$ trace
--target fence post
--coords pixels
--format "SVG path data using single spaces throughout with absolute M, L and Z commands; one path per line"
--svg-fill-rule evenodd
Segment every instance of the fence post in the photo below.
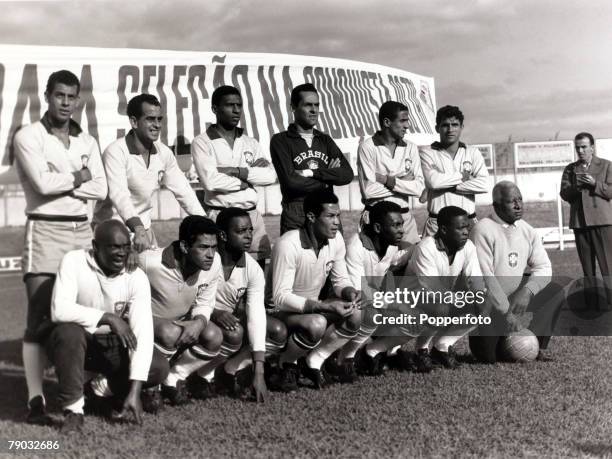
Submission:
M 561 198 L 559 193 L 558 184 L 555 184 L 555 189 L 557 201 L 557 211 L 558 221 L 559 243 L 559 250 L 562 251 L 564 250 L 564 239 L 563 218 L 563 214 L 562 203 Z

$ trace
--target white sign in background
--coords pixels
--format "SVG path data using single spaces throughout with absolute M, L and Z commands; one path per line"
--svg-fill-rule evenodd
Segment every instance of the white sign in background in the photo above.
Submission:
M 567 141 L 526 142 L 516 143 L 514 146 L 514 156 L 515 164 L 517 169 L 525 168 L 544 167 L 562 167 L 574 161 L 574 148 L 573 141 L 569 140 Z

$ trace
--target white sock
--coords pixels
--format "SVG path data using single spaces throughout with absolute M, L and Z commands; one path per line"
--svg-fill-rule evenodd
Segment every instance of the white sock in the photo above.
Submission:
M 355 336 L 348 336 L 336 329 L 335 325 L 331 325 L 327 330 L 320 344 L 306 356 L 306 362 L 309 367 L 315 369 L 320 369 L 326 359 L 335 351 L 345 345 L 348 341 Z
M 299 358 L 305 355 L 312 349 L 317 346 L 312 346 L 307 343 L 301 335 L 294 333 L 289 336 L 285 350 L 280 356 L 279 361 L 279 365 L 282 367 L 285 363 L 292 364 L 296 364 Z
M 339 356 L 338 360 L 341 361 L 348 358 L 354 358 L 358 350 L 365 344 L 372 334 L 376 331 L 376 327 L 367 327 L 362 325 L 359 330 L 356 336 L 349 341 L 342 349 Z
M 69 405 L 64 406 L 63 408 L 74 413 L 80 414 L 84 414 L 84 405 L 85 401 L 83 396 L 81 396 L 78 400 Z
M 436 337 L 434 341 L 433 346 L 438 350 L 442 352 L 448 352 L 448 348 L 452 346 L 464 336 L 473 330 L 477 328 L 477 326 L 469 325 L 471 326 L 460 326 L 451 326 L 441 332 Z
M 187 378 L 192 373 L 198 370 L 208 363 L 209 361 L 215 357 L 215 354 L 210 353 L 205 349 L 199 346 L 194 346 L 191 348 L 187 349 L 177 358 L 172 367 L 168 376 L 170 379 L 183 380 Z
M 378 354 L 386 351 L 390 349 L 392 350 L 399 347 L 404 344 L 410 341 L 413 337 L 401 335 L 399 336 L 387 336 L 378 338 L 367 345 L 366 350 L 367 355 L 373 358 Z
M 415 345 L 415 349 L 418 350 L 424 349 L 428 350 L 431 342 L 434 336 L 438 333 L 438 329 L 426 329 L 423 333 L 416 338 Z
M 43 390 L 44 371 L 47 360 L 44 350 L 38 343 L 23 342 L 22 355 L 28 393 L 28 401 L 39 395 L 44 397 Z

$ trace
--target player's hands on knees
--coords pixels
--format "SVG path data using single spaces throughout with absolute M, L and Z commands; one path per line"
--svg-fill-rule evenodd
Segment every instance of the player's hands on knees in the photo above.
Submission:
M 355 309 L 354 303 L 340 300 L 337 300 L 325 303 L 327 307 L 329 312 L 333 312 L 337 314 L 342 317 L 347 317 L 353 313 Z
M 342 291 L 342 298 L 353 303 L 357 309 L 363 309 L 362 298 L 362 292 L 352 287 L 345 287 Z
M 255 362 L 255 366 L 252 385 L 256 403 L 263 403 L 267 397 L 267 387 L 265 382 L 263 366 L 263 362 Z
M 123 346 L 132 351 L 136 349 L 137 343 L 137 339 L 128 323 L 120 317 L 112 313 L 107 312 L 103 315 L 98 324 L 99 325 L 108 325 L 113 333 L 117 335 Z
M 232 312 L 215 309 L 212 314 L 212 319 L 225 330 L 235 330 L 238 323 L 238 319 L 231 313 Z
M 139 253 L 143 252 L 143 251 L 148 249 L 150 245 L 149 242 L 147 232 L 143 226 L 139 226 L 135 228 L 133 240 L 133 248 Z
M 187 346 L 192 344 L 197 341 L 199 336 L 205 327 L 206 323 L 204 321 L 197 319 L 186 321 L 174 321 L 173 323 L 178 326 L 182 328 L 182 332 L 176 344 L 177 347 Z
M 509 310 L 514 314 L 519 316 L 525 313 L 534 294 L 527 288 L 523 287 L 523 288 L 514 294 L 511 300 Z

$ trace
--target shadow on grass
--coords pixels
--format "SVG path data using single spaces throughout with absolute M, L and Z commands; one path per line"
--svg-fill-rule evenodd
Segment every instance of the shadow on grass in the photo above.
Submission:
M 20 339 L 0 342 L 0 420 L 8 420 L 16 422 L 25 422 L 27 398 L 27 388 L 23 368 L 21 353 L 22 341 Z M 57 395 L 57 384 L 46 372 L 44 389 L 48 407 L 48 411 L 56 411 L 60 408 L 54 402 Z

